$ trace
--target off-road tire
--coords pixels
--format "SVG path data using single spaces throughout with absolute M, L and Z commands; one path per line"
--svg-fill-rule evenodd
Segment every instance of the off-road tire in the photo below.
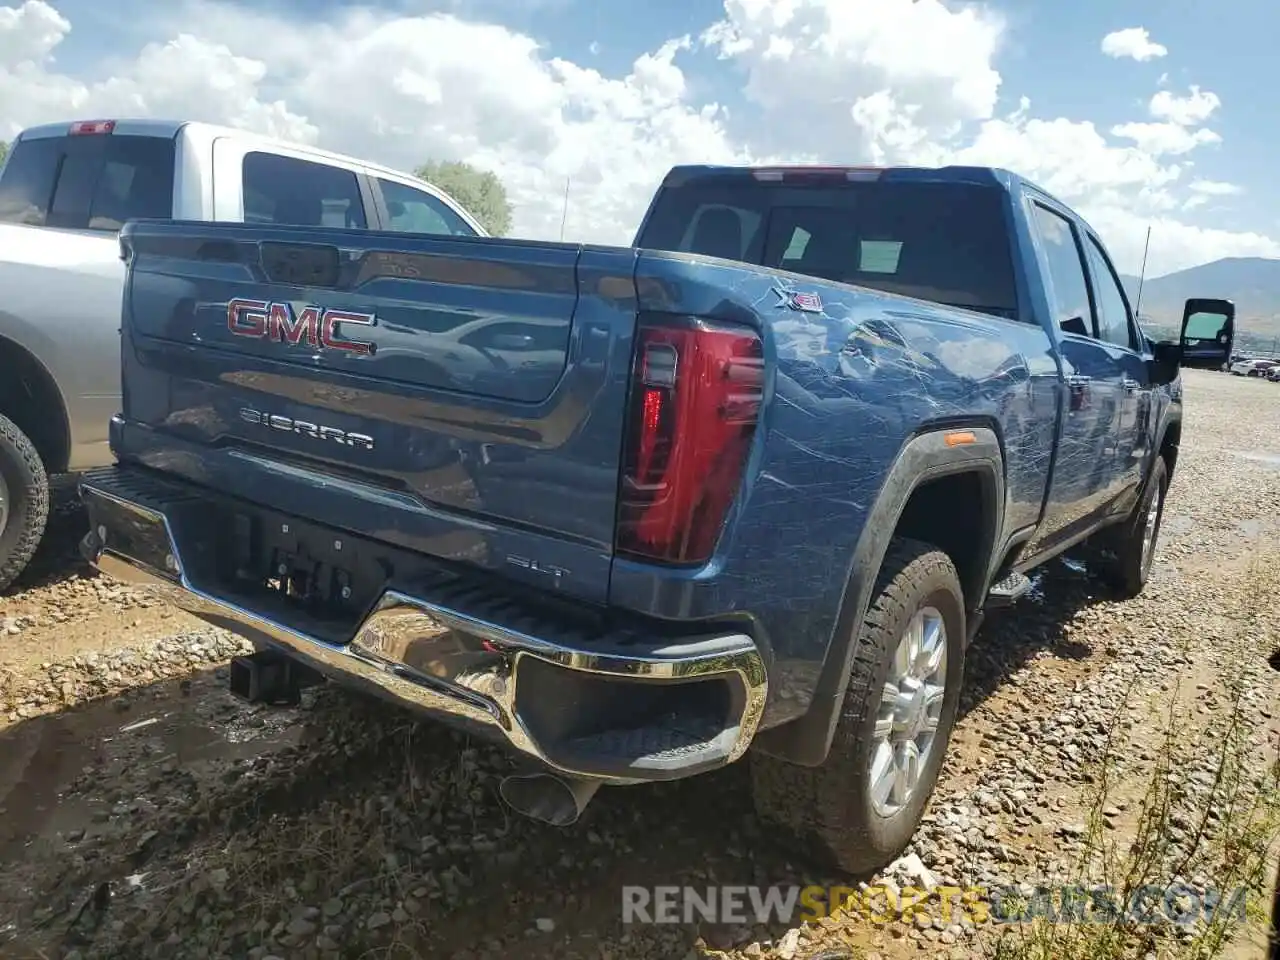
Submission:
M 1149 579 L 1151 566 L 1161 527 L 1169 476 L 1163 456 L 1157 455 L 1153 461 L 1151 471 L 1141 496 L 1127 519 L 1103 532 L 1095 572 L 1122 599 L 1131 599 L 1142 593 Z M 1155 497 L 1159 498 L 1151 553 L 1145 556 L 1143 547 L 1147 513 Z
M 0 414 L 0 473 L 8 490 L 8 520 L 0 534 L 0 591 L 6 590 L 25 568 L 37 549 L 43 535 L 49 511 L 49 483 L 44 466 L 32 442 L 12 421 Z
M 871 874 L 898 858 L 911 841 L 936 782 L 955 721 L 964 669 L 965 616 L 962 590 L 954 564 L 946 554 L 929 543 L 899 537 L 891 543 L 878 576 L 866 616 L 859 627 L 851 673 L 830 751 L 821 766 L 809 767 L 754 753 L 750 758 L 753 800 L 759 819 L 793 849 L 825 867 L 855 875 Z M 870 795 L 870 764 L 877 708 L 901 636 L 917 611 L 930 605 L 940 611 L 948 634 L 946 692 L 932 751 L 912 801 L 888 819 L 873 810 Z

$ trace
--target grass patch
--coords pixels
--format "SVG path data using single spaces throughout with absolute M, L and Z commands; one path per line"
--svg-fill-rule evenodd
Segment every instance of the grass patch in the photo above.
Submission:
M 1236 612 L 1234 638 L 1210 652 L 1200 636 L 1186 636 L 1180 643 L 1182 657 L 1198 664 L 1213 656 L 1214 681 L 1189 692 L 1183 670 L 1174 670 L 1171 690 L 1160 700 L 1154 758 L 1136 781 L 1125 769 L 1133 765 L 1122 739 L 1137 691 L 1131 687 L 1118 710 L 1102 757 L 1094 771 L 1083 849 L 1065 894 L 1061 888 L 1033 891 L 1016 903 L 1000 904 L 1002 917 L 1011 918 L 987 948 L 994 960 L 1126 960 L 1133 957 L 1208 960 L 1226 956 L 1236 936 L 1265 931 L 1270 913 L 1275 850 L 1280 842 L 1280 768 L 1272 742 L 1258 743 L 1258 712 L 1274 704 L 1256 702 L 1260 691 L 1271 701 L 1269 659 L 1279 642 L 1267 619 L 1280 592 L 1280 566 L 1270 556 L 1254 562 L 1233 602 Z M 1111 830 L 1113 796 L 1122 785 L 1138 792 L 1137 819 L 1130 830 Z M 1213 697 L 1212 708 L 1201 713 L 1196 702 Z

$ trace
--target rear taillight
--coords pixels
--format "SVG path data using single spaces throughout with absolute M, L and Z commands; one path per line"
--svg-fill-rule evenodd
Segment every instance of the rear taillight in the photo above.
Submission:
M 91 135 L 110 134 L 114 129 L 116 121 L 112 120 L 97 120 L 93 121 L 81 121 L 70 124 L 69 135 Z
M 675 565 L 705 563 L 714 549 L 727 512 L 737 492 L 760 413 L 764 384 L 764 363 L 759 336 L 749 328 L 715 324 L 691 318 L 643 318 L 638 331 L 621 484 L 616 544 L 619 553 Z

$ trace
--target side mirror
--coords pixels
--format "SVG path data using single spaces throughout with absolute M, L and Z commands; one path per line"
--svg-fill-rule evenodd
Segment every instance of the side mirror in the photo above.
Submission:
M 1179 339 L 1181 354 L 1181 364 L 1185 366 L 1216 369 L 1229 362 L 1233 351 L 1235 306 L 1230 300 L 1197 298 L 1186 300 Z
M 1175 341 L 1159 341 L 1150 344 L 1151 348 L 1152 358 L 1149 362 L 1149 373 L 1152 384 L 1161 386 L 1173 383 L 1179 376 L 1184 352 L 1182 344 Z

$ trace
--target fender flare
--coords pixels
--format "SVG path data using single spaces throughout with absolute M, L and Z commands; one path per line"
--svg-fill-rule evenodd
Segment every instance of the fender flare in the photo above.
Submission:
M 1161 420 L 1156 435 L 1156 441 L 1152 449 L 1152 453 L 1145 473 L 1149 476 L 1156 456 L 1161 456 L 1171 427 L 1177 426 L 1180 430 L 1183 419 L 1180 404 L 1176 405 L 1170 404 Z M 1169 471 L 1170 481 L 1172 478 L 1174 464 L 1166 464 Z M 1144 477 L 1144 487 L 1146 478 Z
M 864 620 L 880 568 L 904 510 L 913 493 L 925 483 L 950 475 L 975 472 L 981 475 L 984 501 L 991 517 L 982 547 L 987 556 L 982 591 L 989 582 L 999 561 L 996 542 L 1003 525 L 1005 497 L 1004 455 L 998 436 L 989 426 L 951 425 L 930 428 L 911 437 L 899 451 L 866 520 L 850 561 L 840 608 L 808 710 L 798 718 L 757 734 L 754 747 L 762 753 L 805 766 L 821 765 L 831 746 L 852 667 L 857 639 L 856 625 Z M 973 442 L 949 445 L 946 438 L 960 430 L 974 435 Z M 970 613 L 981 605 L 982 597 L 965 598 Z
M 51 472 L 58 472 L 66 466 L 65 460 L 70 457 L 73 443 L 71 416 L 67 398 L 59 381 L 43 358 L 28 344 L 0 330 L 0 354 L 10 354 L 29 367 L 39 381 L 39 388 L 48 391 L 55 404 L 55 408 L 42 411 L 43 418 L 52 419 L 52 437 L 56 438 L 56 445 L 53 449 L 33 436 L 32 440 L 39 445 L 42 458 L 50 458 L 45 467 Z M 8 412 L 8 416 L 22 427 L 26 418 L 14 416 L 14 412 Z

